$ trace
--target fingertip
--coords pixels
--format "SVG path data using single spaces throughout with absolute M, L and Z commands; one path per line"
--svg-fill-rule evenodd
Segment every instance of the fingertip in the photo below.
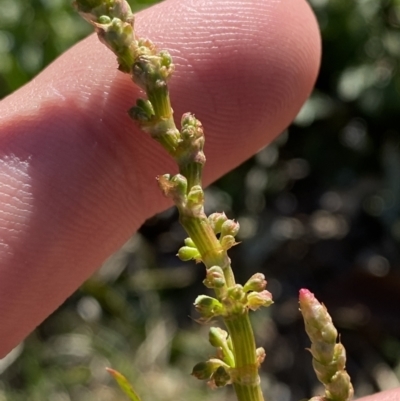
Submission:
M 15 180 L 5 188 L 12 207 L 16 207 L 20 189 L 29 190 L 27 201 L 22 206 L 26 220 L 22 226 L 14 213 L 1 223 L 5 233 L 2 240 L 7 246 L 7 260 L 2 266 L 0 305 L 3 319 L 0 331 L 0 353 L 4 353 L 18 342 L 50 313 L 86 279 L 113 250 L 122 245 L 144 220 L 169 205 L 162 197 L 154 183 L 154 176 L 174 171 L 173 163 L 157 143 L 136 129 L 125 113 L 139 94 L 128 78 L 118 71 L 114 56 L 91 36 L 62 56 L 31 83 L 2 102 L 0 142 L 3 161 L 7 162 L 7 154 L 28 164 L 29 189 L 22 180 Z M 183 112 L 192 111 L 200 118 L 206 130 L 207 152 L 206 178 L 208 183 L 246 159 L 281 132 L 292 120 L 311 91 L 319 65 L 319 39 L 317 26 L 309 8 L 303 0 L 233 0 L 169 0 L 137 15 L 137 26 L 139 34 L 153 39 L 159 47 L 170 49 L 176 64 L 176 73 L 171 82 L 171 92 L 177 120 Z

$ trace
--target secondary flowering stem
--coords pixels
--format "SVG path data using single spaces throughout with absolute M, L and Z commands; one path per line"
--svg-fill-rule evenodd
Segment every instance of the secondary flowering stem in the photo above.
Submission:
M 325 388 L 325 395 L 322 397 L 314 397 L 312 401 L 347 401 L 351 399 L 353 395 L 353 388 L 348 374 L 345 369 L 346 357 L 345 349 L 341 343 L 337 341 L 338 333 L 334 326 L 325 306 L 319 302 L 309 290 L 305 289 L 301 289 L 299 295 L 300 309 L 304 319 L 306 331 L 311 341 L 311 353 L 313 357 L 313 366 L 316 374 L 320 382 L 324 384 Z

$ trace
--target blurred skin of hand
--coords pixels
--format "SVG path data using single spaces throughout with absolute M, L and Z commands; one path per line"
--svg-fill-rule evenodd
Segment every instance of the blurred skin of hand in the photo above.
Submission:
M 144 220 L 171 205 L 160 193 L 155 180 L 156 175 L 176 171 L 174 164 L 161 148 L 135 126 L 126 113 L 140 94 L 127 76 L 118 71 L 115 57 L 92 35 L 64 54 L 29 84 L 0 102 L 0 357 L 5 355 L 62 303 L 87 278 L 140 227 Z M 202 0 L 168 0 L 139 14 L 136 20 L 137 35 L 151 38 L 159 47 L 170 50 L 177 68 L 171 83 L 171 95 L 176 117 L 187 111 L 195 112 L 205 127 L 207 161 L 204 182 L 209 183 L 244 161 L 276 137 L 291 122 L 310 93 L 318 72 L 320 53 L 320 40 L 317 24 L 305 0 Z M 389 392 L 365 398 L 364 401 L 386 401 L 400 399 L 400 392 Z

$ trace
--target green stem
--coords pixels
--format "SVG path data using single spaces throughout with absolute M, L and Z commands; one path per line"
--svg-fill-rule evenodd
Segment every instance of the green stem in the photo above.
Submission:
M 235 364 L 233 381 L 233 385 L 239 401 L 264 401 L 263 395 L 261 390 L 256 353 L 256 346 L 253 332 L 248 313 L 248 310 L 244 313 L 225 317 L 224 321 L 232 341 Z M 217 265 L 223 269 L 227 287 L 231 287 L 235 285 L 235 279 L 230 264 L 230 260 L 225 250 L 223 250 L 205 215 L 201 216 L 185 215 L 181 209 L 180 221 L 190 237 L 194 242 L 202 257 L 203 262 L 207 268 Z M 216 294 L 219 299 L 221 294 L 225 294 L 226 291 L 216 290 Z
M 247 310 L 243 313 L 227 316 L 224 320 L 232 341 L 235 363 L 232 380 L 238 401 L 264 401 L 258 373 L 258 366 L 254 336 Z M 230 264 L 230 260 L 225 249 L 223 249 L 207 218 L 202 209 L 197 211 L 189 210 L 184 206 L 179 207 L 180 222 L 196 246 L 206 267 L 220 266 L 224 273 L 226 285 L 223 289 L 216 289 L 216 295 L 221 300 L 226 294 L 227 288 L 235 286 L 235 279 Z M 153 106 L 156 117 L 162 121 L 153 128 L 152 136 L 160 142 L 173 157 L 175 152 L 178 138 L 167 134 L 178 132 L 173 120 L 167 88 L 153 89 L 146 93 Z M 199 163 L 182 161 L 179 165 L 180 172 L 188 181 L 188 192 L 195 185 L 201 185 L 202 170 L 203 166 Z
M 235 359 L 235 373 L 233 376 L 233 384 L 239 401 L 260 401 L 264 400 L 260 385 L 260 379 L 258 373 L 258 364 L 256 354 L 256 347 L 253 332 L 248 313 L 230 316 L 224 319 L 226 326 L 231 337 Z
M 185 127 L 188 131 L 184 139 L 175 126 L 166 79 L 172 74 L 173 68 L 171 57 L 165 52 L 156 53 L 153 45 L 148 40 L 138 45 L 133 30 L 133 19 L 128 3 L 123 0 L 115 0 L 116 8 L 112 8 L 113 12 L 120 10 L 119 19 L 107 14 L 111 9 L 103 7 L 109 3 L 104 0 L 75 0 L 76 7 L 89 22 L 95 24 L 100 40 L 105 44 L 117 55 L 121 71 L 132 74 L 132 78 L 146 93 L 152 107 L 152 112 L 148 114 L 145 109 L 145 118 L 135 118 L 142 123 L 142 128 L 161 144 L 177 161 L 181 173 L 187 180 L 187 196 L 194 186 L 201 185 L 202 168 L 205 161 L 203 152 L 204 138 L 200 122 L 189 116 Z M 240 313 L 226 308 L 225 322 L 232 342 L 235 365 L 232 369 L 232 380 L 239 401 L 263 401 L 258 372 L 258 365 L 254 337 L 247 310 L 243 305 Z M 185 204 L 187 197 L 180 195 L 178 205 L 181 223 L 195 244 L 207 269 L 217 265 L 223 270 L 226 284 L 221 288 L 216 289 L 216 294 L 222 304 L 229 301 L 229 288 L 236 286 L 227 251 L 221 245 L 203 210 L 202 199 L 189 210 Z M 106 18 L 101 18 L 102 27 L 97 26 L 104 11 Z M 195 130 L 195 135 L 191 136 L 191 129 Z M 193 195 L 195 201 L 197 196 Z
M 166 120 L 172 118 L 172 111 L 169 94 L 168 88 L 165 86 L 161 86 L 160 88 L 156 88 L 153 86 L 146 88 L 146 92 L 149 99 L 153 107 L 155 114 L 158 118 Z
M 180 222 L 188 234 L 195 244 L 202 258 L 203 262 L 207 268 L 214 266 L 219 266 L 223 269 L 227 287 L 235 286 L 235 280 L 233 272 L 230 266 L 230 260 L 226 252 L 222 247 L 211 226 L 206 216 L 203 212 L 196 216 L 188 213 L 184 210 L 180 210 Z
M 191 163 L 185 163 L 181 165 L 179 165 L 180 174 L 187 178 L 188 186 L 188 190 L 194 186 L 197 185 L 201 185 L 203 165 L 199 163 L 193 162 Z
M 176 147 L 177 149 L 179 138 L 179 132 L 176 127 L 175 123 L 172 116 L 168 118 L 163 118 L 159 117 L 159 121 L 153 125 L 149 131 L 152 137 L 163 146 L 172 157 L 175 157 Z

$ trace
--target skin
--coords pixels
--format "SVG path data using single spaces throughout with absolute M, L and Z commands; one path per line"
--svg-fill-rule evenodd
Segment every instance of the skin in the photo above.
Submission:
M 126 113 L 139 94 L 128 77 L 117 70 L 114 56 L 92 35 L 64 54 L 30 83 L 0 102 L 0 356 L 4 356 L 51 313 L 115 251 L 119 248 L 146 219 L 170 206 L 170 202 L 161 195 L 154 178 L 159 174 L 176 171 L 174 164 L 159 146 L 137 129 Z M 310 93 L 318 72 L 320 56 L 320 40 L 316 20 L 304 0 L 168 0 L 137 15 L 136 28 L 139 35 L 151 38 L 159 47 L 169 49 L 176 65 L 176 72 L 171 82 L 171 94 L 176 116 L 193 110 L 206 128 L 206 155 L 205 182 L 209 183 L 235 167 L 271 141 L 291 122 Z M 387 401 L 399 399 L 400 391 L 366 397 L 363 401 Z

